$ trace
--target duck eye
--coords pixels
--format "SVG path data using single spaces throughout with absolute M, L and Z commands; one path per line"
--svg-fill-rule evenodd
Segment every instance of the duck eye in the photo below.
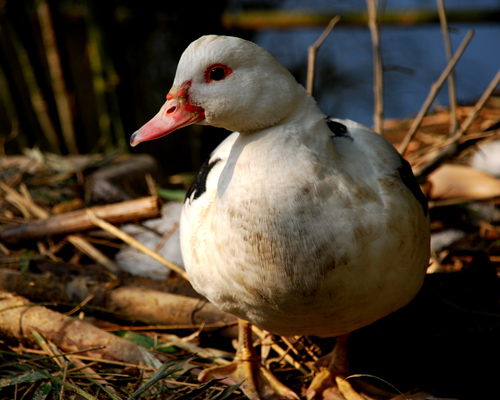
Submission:
M 211 69 L 209 75 L 210 80 L 213 80 L 218 81 L 224 79 L 226 75 L 226 72 L 224 68 L 220 67 L 215 67 Z
M 232 73 L 232 69 L 226 65 L 222 64 L 213 64 L 206 68 L 206 69 L 204 73 L 204 77 L 207 84 L 213 81 L 220 81 L 227 78 Z

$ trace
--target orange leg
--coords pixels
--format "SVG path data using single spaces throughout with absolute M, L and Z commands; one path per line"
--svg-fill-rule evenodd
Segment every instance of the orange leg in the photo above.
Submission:
M 241 387 L 246 396 L 252 400 L 291 399 L 299 400 L 297 394 L 283 384 L 267 369 L 260 363 L 259 358 L 252 344 L 252 337 L 251 324 L 243 320 L 239 320 L 239 345 L 234 360 L 230 364 L 222 366 L 212 367 L 202 371 L 199 375 L 199 381 L 207 381 L 213 379 L 222 379 L 225 384 L 234 384 L 243 382 Z

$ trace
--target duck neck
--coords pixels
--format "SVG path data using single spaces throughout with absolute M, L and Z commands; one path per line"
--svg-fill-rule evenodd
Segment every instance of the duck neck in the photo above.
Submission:
M 279 110 L 281 117 L 275 121 L 272 125 L 255 129 L 244 129 L 239 131 L 242 136 L 248 136 L 257 135 L 261 132 L 264 132 L 278 127 L 286 128 L 286 126 L 294 126 L 292 125 L 304 126 L 308 121 L 313 122 L 325 118 L 325 116 L 318 107 L 314 98 L 308 94 L 303 86 L 297 84 L 297 91 L 294 96 L 295 100 L 293 101 L 282 101 L 283 109 Z

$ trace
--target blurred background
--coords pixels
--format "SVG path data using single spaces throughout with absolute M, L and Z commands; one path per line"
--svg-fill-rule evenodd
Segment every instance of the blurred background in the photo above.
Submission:
M 117 151 L 153 154 L 166 174 L 197 170 L 202 161 L 229 132 L 198 126 L 188 127 L 159 141 L 145 143 L 132 150 L 127 143 L 130 135 L 158 111 L 169 91 L 180 55 L 189 43 L 204 34 L 227 34 L 249 39 L 269 50 L 305 85 L 308 47 L 317 40 L 332 17 L 338 15 L 342 18 L 318 52 L 315 88 L 315 95 L 322 110 L 328 115 L 352 119 L 370 126 L 373 122 L 373 98 L 372 47 L 365 0 L 233 0 L 204 2 L 132 0 L 0 0 L 0 157 L 20 153 L 26 148 L 38 147 L 42 150 L 58 154 L 107 153 Z M 414 116 L 447 63 L 435 0 L 388 0 L 378 2 L 385 91 L 385 118 L 402 118 Z M 500 0 L 447 0 L 446 4 L 453 48 L 457 47 L 469 29 L 474 29 L 475 36 L 459 62 L 456 71 L 458 101 L 462 104 L 475 102 L 500 67 Z M 448 93 L 443 88 L 434 106 L 448 106 Z

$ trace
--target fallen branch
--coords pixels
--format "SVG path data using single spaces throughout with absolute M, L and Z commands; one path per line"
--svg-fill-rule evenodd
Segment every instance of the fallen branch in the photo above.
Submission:
M 88 216 L 85 210 L 79 210 L 50 217 L 46 219 L 6 227 L 0 231 L 0 241 L 11 244 L 17 244 L 25 241 L 41 239 L 48 236 L 75 233 L 91 229 L 96 226 Z M 102 206 L 98 206 L 91 208 L 92 212 L 100 218 L 115 223 L 123 223 L 152 218 L 157 218 L 161 215 L 159 200 L 157 197 L 153 196 Z

